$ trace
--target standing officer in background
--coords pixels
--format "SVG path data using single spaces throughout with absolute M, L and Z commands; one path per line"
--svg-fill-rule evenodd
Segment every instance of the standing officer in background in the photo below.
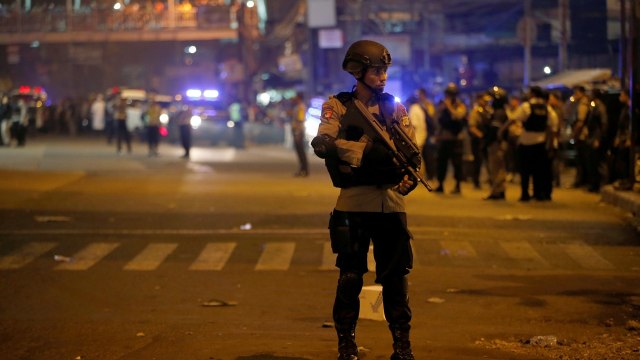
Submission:
M 123 140 L 126 143 L 128 155 L 132 153 L 131 136 L 127 126 L 127 107 L 126 100 L 119 96 L 114 110 L 115 111 L 114 115 L 116 126 L 117 152 L 118 154 L 122 154 L 122 144 Z
M 588 164 L 589 160 L 588 158 L 589 150 L 587 142 L 588 131 L 586 125 L 590 110 L 590 102 L 586 94 L 586 89 L 580 85 L 576 85 L 573 89 L 573 97 L 576 104 L 575 117 L 572 124 L 573 138 L 576 145 L 576 176 L 573 187 L 580 187 L 587 184 Z
M 492 109 L 491 120 L 490 125 L 486 128 L 485 140 L 487 148 L 491 190 L 490 194 L 483 199 L 487 200 L 505 200 L 506 180 L 506 173 L 505 154 L 508 148 L 507 135 L 508 117 L 506 112 L 506 108 L 508 100 L 508 95 L 506 91 L 498 87 L 494 87 L 490 92 L 492 97 L 491 105 Z
M 427 97 L 427 91 L 423 88 L 417 89 L 417 100 L 409 108 L 408 114 L 414 128 L 416 137 L 416 142 L 422 154 L 426 178 L 430 180 L 434 178 L 436 174 L 436 143 L 435 108 L 433 104 Z
M 299 162 L 299 170 L 293 175 L 299 177 L 305 177 L 309 175 L 309 171 L 306 150 L 305 138 L 306 130 L 305 132 L 306 109 L 304 102 L 304 97 L 302 93 L 297 93 L 293 100 L 293 107 L 291 111 L 291 126 L 294 146 Z
M 192 131 L 191 120 L 193 113 L 191 108 L 192 107 L 186 104 L 183 104 L 181 109 L 177 115 L 177 121 L 179 129 L 180 138 L 181 144 L 184 150 L 183 159 L 190 159 L 190 151 L 192 144 Z
M 520 106 L 514 115 L 513 121 L 522 121 L 524 130 L 519 140 L 518 154 L 520 159 L 521 193 L 519 201 L 525 202 L 530 200 L 529 184 L 530 178 L 533 178 L 533 194 L 535 199 L 541 201 L 550 201 L 552 190 L 552 176 L 551 159 L 548 152 L 547 143 L 555 143 L 547 137 L 557 133 L 558 120 L 554 111 L 547 103 L 547 95 L 541 87 L 533 86 L 530 90 L 530 98 Z
M 384 312 L 393 340 L 392 360 L 413 360 L 409 336 L 412 313 L 409 306 L 407 276 L 412 267 L 413 257 L 410 243 L 411 235 L 407 227 L 404 197 L 417 186 L 417 181 L 404 174 L 402 168 L 397 165 L 383 143 L 370 130 L 363 115 L 355 105 L 360 101 L 386 131 L 396 121 L 415 143 L 413 130 L 404 106 L 394 101 L 394 96 L 384 93 L 387 77 L 387 69 L 391 64 L 391 55 L 383 45 L 373 41 L 362 40 L 351 44 L 345 56 L 342 67 L 358 81 L 351 92 L 343 92 L 331 97 L 323 104 L 320 124 L 317 135 L 312 142 L 315 154 L 324 159 L 334 186 L 341 188 L 335 208 L 331 215 L 329 227 L 333 251 L 338 254 L 336 264 L 340 271 L 333 310 L 333 316 L 338 338 L 339 360 L 359 360 L 355 336 L 355 330 L 360 308 L 359 297 L 363 284 L 363 276 L 367 271 L 367 254 L 370 242 L 373 242 L 376 267 L 376 282 L 382 285 Z
M 606 138 L 608 122 L 607 109 L 603 101 L 604 97 L 603 91 L 598 89 L 592 89 L 592 99 L 590 103 L 590 109 L 586 124 L 587 162 L 587 184 L 589 192 L 599 192 L 604 171 L 602 168 L 604 165 L 603 161 L 606 155 Z
M 560 179 L 563 166 L 563 160 L 560 154 L 560 145 L 559 140 L 565 127 L 565 119 L 564 110 L 565 104 L 562 98 L 562 94 L 557 90 L 549 93 L 549 98 L 548 103 L 554 111 L 558 119 L 558 128 L 556 134 L 549 134 L 548 140 L 552 140 L 554 139 L 558 140 L 558 144 L 548 143 L 547 148 L 550 153 L 552 164 L 552 172 L 553 184 L 557 187 L 561 187 L 561 179 Z
M 463 177 L 462 172 L 462 160 L 463 148 L 462 131 L 465 124 L 465 120 L 467 113 L 467 109 L 464 103 L 458 99 L 459 90 L 455 83 L 449 83 L 444 92 L 445 100 L 438 105 L 437 114 L 439 127 L 438 142 L 437 169 L 437 177 L 439 184 L 435 191 L 440 193 L 444 192 L 444 182 L 447 173 L 448 163 L 451 160 L 454 170 L 454 176 L 456 183 L 455 187 L 452 193 L 456 194 L 460 194 L 460 183 Z
M 158 149 L 160 137 L 160 124 L 161 126 L 160 117 L 162 114 L 162 109 L 159 103 L 153 98 L 149 107 L 146 114 L 146 126 L 147 134 L 148 152 L 149 150 L 148 156 L 150 157 L 159 156 Z
M 473 156 L 472 178 L 475 189 L 481 189 L 480 181 L 482 166 L 484 161 L 487 156 L 486 151 L 485 136 L 492 118 L 492 108 L 490 107 L 491 95 L 485 92 L 477 95 L 473 108 L 468 117 L 468 130 L 471 141 L 471 149 Z

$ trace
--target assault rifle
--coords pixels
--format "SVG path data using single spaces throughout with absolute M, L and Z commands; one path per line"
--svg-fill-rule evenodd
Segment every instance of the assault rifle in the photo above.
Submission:
M 396 120 L 392 121 L 389 133 L 385 132 L 381 125 L 358 99 L 354 98 L 353 101 L 359 111 L 364 117 L 367 123 L 377 137 L 381 140 L 392 156 L 395 163 L 407 171 L 429 191 L 433 191 L 431 185 L 424 179 L 420 175 L 417 170 L 421 164 L 421 160 L 420 151 L 409 136 L 405 132 Z

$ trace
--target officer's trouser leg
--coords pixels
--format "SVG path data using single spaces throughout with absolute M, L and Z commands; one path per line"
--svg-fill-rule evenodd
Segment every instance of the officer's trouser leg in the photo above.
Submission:
M 339 360 L 353 360 L 357 359 L 358 350 L 355 340 L 355 330 L 360 308 L 359 295 L 362 289 L 363 283 L 362 275 L 357 273 L 340 271 L 340 273 L 333 310 L 333 314 L 335 326 L 338 337 Z
M 412 314 L 409 306 L 407 276 L 393 276 L 383 281 L 383 301 L 385 316 L 389 324 L 389 328 L 392 334 L 393 340 L 393 353 L 391 357 L 392 360 L 414 360 L 411 348 L 410 339 L 410 323 Z

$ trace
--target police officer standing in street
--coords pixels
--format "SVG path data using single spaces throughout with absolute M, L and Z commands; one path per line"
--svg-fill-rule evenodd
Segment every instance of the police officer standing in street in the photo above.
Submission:
M 384 93 L 387 77 L 387 69 L 391 64 L 391 55 L 384 46 L 374 41 L 360 40 L 350 46 L 345 56 L 342 67 L 358 81 L 351 92 L 343 92 L 331 97 L 323 104 L 320 124 L 317 135 L 312 142 L 315 154 L 324 159 L 334 186 L 341 188 L 329 225 L 332 248 L 337 255 L 336 265 L 340 270 L 333 311 L 333 316 L 338 338 L 338 360 L 359 360 L 355 331 L 360 309 L 359 297 L 363 284 L 363 276 L 367 271 L 367 253 L 371 241 L 376 265 L 376 282 L 382 285 L 384 313 L 393 337 L 393 349 L 392 360 L 414 360 L 409 337 L 412 313 L 409 306 L 407 276 L 412 267 L 413 257 L 410 243 L 411 235 L 407 227 L 404 196 L 414 189 L 417 182 L 413 177 L 406 175 L 393 159 L 386 147 L 371 131 L 361 108 L 367 109 L 387 135 L 392 124 L 397 122 L 403 131 L 415 142 L 415 135 L 404 106 L 394 101 L 394 96 Z
M 437 166 L 437 177 L 439 184 L 435 191 L 440 193 L 444 192 L 444 182 L 446 177 L 449 161 L 451 161 L 454 171 L 454 176 L 456 184 L 452 193 L 457 194 L 461 193 L 460 184 L 463 178 L 462 169 L 462 158 L 463 148 L 462 131 L 464 127 L 467 114 L 467 109 L 465 104 L 458 98 L 459 90 L 455 83 L 449 83 L 444 92 L 445 98 L 438 106 L 437 111 L 438 125 L 439 123 Z
M 496 86 L 491 89 L 490 92 L 492 98 L 491 105 L 492 109 L 490 123 L 486 130 L 484 138 L 487 148 L 487 152 L 491 189 L 490 194 L 483 199 L 487 200 L 505 200 L 506 180 L 506 173 L 505 156 L 508 146 L 506 134 L 508 122 L 508 117 L 506 111 L 506 107 L 508 100 L 508 95 L 506 91 Z
M 526 202 L 532 199 L 529 190 L 530 179 L 533 178 L 533 194 L 535 199 L 539 201 L 550 201 L 552 190 L 552 176 L 551 161 L 547 147 L 548 143 L 555 143 L 547 138 L 557 133 L 558 120 L 554 111 L 547 103 L 547 95 L 543 89 L 534 85 L 530 90 L 530 97 L 528 101 L 524 102 L 516 112 L 512 121 L 519 121 L 523 123 L 524 130 L 519 140 L 518 154 L 520 159 L 521 193 L 519 201 Z
M 291 111 L 291 125 L 295 151 L 298 158 L 299 166 L 299 170 L 293 175 L 299 177 L 307 177 L 309 174 L 309 169 L 306 151 L 307 145 L 305 142 L 305 136 L 306 132 L 305 128 L 306 112 L 306 108 L 304 102 L 304 97 L 302 93 L 297 93 L 293 100 L 293 107 Z

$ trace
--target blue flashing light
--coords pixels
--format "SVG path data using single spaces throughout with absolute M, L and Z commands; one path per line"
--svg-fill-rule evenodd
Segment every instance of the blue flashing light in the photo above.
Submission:
M 187 97 L 192 98 L 198 98 L 202 96 L 202 91 L 198 89 L 190 89 L 186 91 L 186 93 Z
M 219 96 L 219 91 L 214 89 L 210 89 L 208 90 L 204 90 L 203 95 L 206 99 L 217 99 Z

